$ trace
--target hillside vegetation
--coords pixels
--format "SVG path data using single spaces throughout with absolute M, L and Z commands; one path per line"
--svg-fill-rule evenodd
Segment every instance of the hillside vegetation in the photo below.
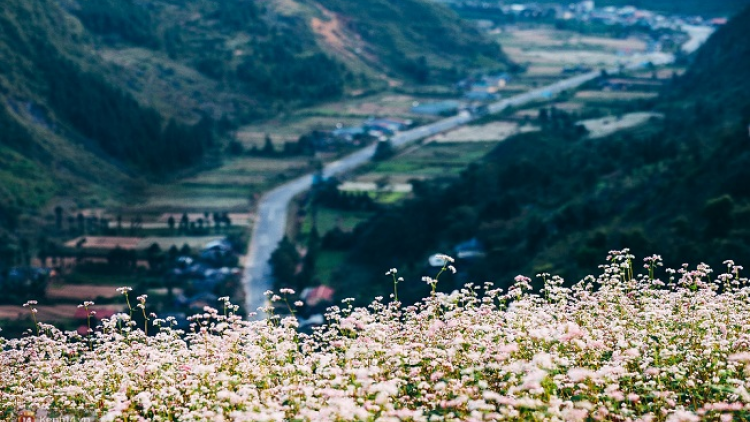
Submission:
M 522 134 L 503 142 L 481 162 L 465 171 L 459 180 L 447 185 L 417 183 L 414 200 L 382 213 L 356 229 L 349 264 L 342 274 L 359 274 L 357 267 L 381 295 L 390 288 L 387 280 L 366 274 L 385 268 L 398 267 L 410 275 L 422 272 L 430 253 L 451 251 L 455 244 L 476 237 L 485 247 L 487 256 L 465 264 L 472 280 L 510 280 L 519 273 L 557 273 L 574 282 L 585 275 L 583 269 L 596 262 L 596 251 L 628 247 L 642 255 L 659 251 L 670 266 L 701 260 L 716 266 L 724 259 L 750 254 L 748 224 L 750 220 L 750 155 L 747 126 L 750 121 L 750 84 L 746 82 L 750 19 L 750 9 L 746 9 L 725 27 L 719 30 L 698 54 L 687 74 L 670 85 L 657 104 L 667 114 L 663 122 L 600 139 L 588 139 L 568 130 L 574 118 L 561 111 L 539 120 L 542 132 Z M 365 297 L 373 292 L 363 283 L 344 281 L 339 285 L 345 296 Z M 427 293 L 425 286 L 410 291 L 412 300 Z
M 703 47 L 698 51 L 693 64 L 686 73 L 664 97 L 678 101 L 700 102 L 721 112 L 727 112 L 731 118 L 741 117 L 746 119 L 750 117 L 748 93 L 750 93 L 750 79 L 747 72 L 750 67 L 750 48 L 748 24 L 750 23 L 750 7 L 747 7 L 706 41 Z
M 477 29 L 462 22 L 455 13 L 445 7 L 435 7 L 434 3 L 427 0 L 413 0 L 394 2 L 383 0 L 369 1 L 364 8 L 362 3 L 343 0 L 318 0 L 319 4 L 345 18 L 347 29 L 359 35 L 368 45 L 375 46 L 375 53 L 381 62 L 397 73 L 402 73 L 419 82 L 427 82 L 433 80 L 452 82 L 467 68 L 481 66 L 496 66 L 507 61 L 498 44 L 483 38 Z

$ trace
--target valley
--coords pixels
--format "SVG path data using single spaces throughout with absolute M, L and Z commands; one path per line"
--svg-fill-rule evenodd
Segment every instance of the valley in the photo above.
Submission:
M 750 281 L 744 271 L 750 243 L 750 0 L 597 0 L 514 2 L 497 0 L 1 0 L 0 5 L 0 421 L 78 421 L 512 421 L 725 422 L 750 420 Z
M 113 80 L 140 101 L 174 119 L 195 124 L 199 116 L 210 116 L 219 147 L 210 147 L 200 163 L 158 177 L 125 175 L 119 184 L 125 195 L 92 193 L 85 202 L 69 199 L 57 200 L 20 225 L 44 227 L 42 237 L 29 230 L 27 237 L 39 237 L 14 257 L 35 266 L 55 267 L 52 288 L 64 289 L 66 285 L 97 286 L 103 284 L 133 285 L 155 298 L 158 307 L 168 310 L 177 298 L 189 307 L 199 306 L 218 293 L 205 296 L 192 280 L 186 293 L 179 280 L 214 279 L 239 302 L 244 296 L 241 268 L 250 271 L 266 258 L 254 263 L 250 238 L 258 237 L 271 249 L 283 232 L 298 245 L 304 262 L 313 227 L 323 236 L 340 231 L 350 237 L 356 225 L 389 208 L 415 198 L 415 186 L 451 183 L 507 139 L 544 129 L 543 113 L 578 116 L 572 128 L 585 127 L 591 140 L 622 131 L 637 131 L 662 115 L 653 107 L 660 88 L 687 68 L 683 62 L 636 70 L 622 68 L 634 57 L 663 54 L 655 63 L 681 48 L 661 38 L 655 44 L 644 34 L 623 36 L 584 33 L 543 23 L 517 23 L 481 30 L 503 50 L 495 65 L 485 60 L 472 72 L 445 67 L 450 61 L 435 60 L 434 79 L 418 81 L 412 72 L 383 67 L 386 54 L 357 56 L 367 43 L 338 20 L 346 6 L 335 2 L 310 8 L 298 2 L 273 2 L 274 12 L 294 16 L 293 26 L 308 20 L 323 49 L 343 60 L 348 69 L 361 69 L 361 75 L 342 85 L 342 93 L 313 101 L 285 101 L 280 90 L 270 102 L 257 93 L 252 100 L 235 75 L 213 76 L 196 61 L 195 52 L 173 51 L 101 35 L 91 45 L 106 70 L 123 76 Z M 580 73 L 604 68 L 613 73 L 559 93 L 542 93 L 452 131 L 436 134 L 398 152 L 391 158 L 369 164 L 345 176 L 339 191 L 349 198 L 367 197 L 356 210 L 313 205 L 308 196 L 299 197 L 283 230 L 274 236 L 256 232 L 263 193 L 305 174 L 313 173 L 355 151 L 369 158 L 379 137 L 398 139 L 398 133 L 440 121 L 442 113 L 481 113 L 482 105 L 532 91 Z M 306 283 L 336 286 L 340 265 L 349 258 L 339 250 L 322 248 Z M 239 46 L 252 44 L 253 35 L 229 32 L 217 43 L 240 58 L 245 54 Z M 211 30 L 214 21 L 197 19 L 202 12 L 181 15 L 194 37 Z M 225 257 L 210 266 L 183 263 L 215 252 Z M 263 103 L 267 117 L 240 107 Z M 248 300 L 247 312 L 261 304 L 257 290 Z M 152 3 L 162 16 L 174 16 L 163 2 Z M 91 295 L 87 297 L 105 305 L 114 299 Z M 681 42 L 690 38 L 677 30 L 671 35 Z M 225 275 L 214 275 L 212 265 L 227 269 Z M 262 276 L 268 288 L 269 267 L 263 266 Z M 284 211 L 277 206 L 268 214 L 283 217 Z M 196 12 L 209 3 L 196 1 Z M 242 59 L 231 59 L 230 66 L 239 66 Z M 183 37 L 184 46 L 197 45 Z M 170 281 L 164 270 L 177 277 Z M 394 122 L 403 128 L 389 129 Z M 51 304 L 62 300 L 53 295 Z M 63 208 L 58 218 L 55 206 Z

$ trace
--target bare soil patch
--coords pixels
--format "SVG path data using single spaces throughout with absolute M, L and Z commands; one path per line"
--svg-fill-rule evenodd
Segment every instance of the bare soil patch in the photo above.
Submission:
M 578 122 L 588 129 L 589 133 L 589 138 L 599 138 L 607 136 L 618 131 L 638 126 L 647 122 L 652 118 L 662 118 L 663 114 L 659 113 L 643 112 L 627 113 L 621 117 L 610 116 L 602 118 L 585 120 Z
M 624 39 L 620 39 L 584 36 L 582 37 L 577 37 L 571 38 L 570 43 L 575 44 L 591 45 L 605 47 L 613 49 L 622 50 L 626 52 L 641 52 L 646 50 L 647 46 L 646 42 L 639 38 L 631 37 Z
M 520 126 L 517 122 L 493 122 L 483 125 L 472 125 L 464 126 L 452 131 L 436 135 L 428 139 L 427 142 L 450 143 L 461 142 L 502 141 L 515 134 L 537 130 L 539 128 L 529 125 Z
M 38 311 L 37 316 L 37 320 L 44 322 L 56 321 L 64 319 L 73 319 L 78 309 L 77 305 L 69 305 L 64 305 L 44 306 L 34 306 Z M 0 319 L 31 319 L 29 310 L 19 305 L 2 305 L 0 308 Z M 116 312 L 120 312 L 122 308 L 116 307 L 111 307 L 93 306 L 90 310 L 99 311 L 110 310 Z M 30 323 L 29 328 L 33 328 Z
M 648 99 L 657 97 L 659 94 L 655 92 L 640 92 L 618 91 L 580 91 L 576 93 L 574 98 L 584 100 L 625 100 Z
M 93 300 L 99 297 L 108 298 L 113 298 L 121 295 L 114 287 L 110 286 L 74 284 L 67 284 L 63 285 L 54 285 L 47 288 L 47 297 L 50 299 L 74 299 L 82 301 L 87 300 Z
M 350 191 L 359 192 L 363 191 L 370 192 L 376 192 L 380 191 L 395 192 L 408 193 L 412 192 L 412 185 L 407 183 L 389 183 L 382 189 L 379 188 L 377 183 L 373 182 L 345 182 L 338 188 L 342 191 Z
M 65 246 L 71 248 L 75 248 L 79 242 L 83 242 L 80 246 L 85 249 L 113 249 L 119 246 L 122 249 L 131 250 L 136 249 L 143 238 L 139 237 L 98 236 L 80 236 L 65 243 Z

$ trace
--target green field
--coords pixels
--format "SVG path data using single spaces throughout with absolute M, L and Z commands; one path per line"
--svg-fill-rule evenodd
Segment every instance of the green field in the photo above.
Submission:
M 378 163 L 372 168 L 371 173 L 389 175 L 410 175 L 417 178 L 447 176 L 456 176 L 467 166 L 472 162 L 479 160 L 495 146 L 496 142 L 474 142 L 470 143 L 429 143 L 419 147 L 409 149 L 390 160 Z
M 219 167 L 173 183 L 150 186 L 147 192 L 147 201 L 136 208 L 143 210 L 155 209 L 181 212 L 194 211 L 198 212 L 220 210 L 248 211 L 252 204 L 253 198 L 275 185 L 309 171 L 310 159 L 306 157 L 280 159 L 252 157 L 229 158 Z

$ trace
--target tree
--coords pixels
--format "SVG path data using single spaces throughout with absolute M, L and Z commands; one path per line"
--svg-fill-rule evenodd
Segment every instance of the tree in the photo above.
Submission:
M 80 234 L 84 234 L 85 230 L 85 219 L 82 213 L 79 212 L 77 215 L 76 220 L 77 218 L 78 231 Z
M 270 135 L 266 134 L 265 138 L 264 145 L 261 151 L 263 155 L 270 156 L 272 156 L 276 154 L 275 148 L 271 138 Z
M 321 239 L 317 228 L 314 224 L 307 238 L 307 250 L 302 263 L 302 270 L 299 275 L 296 287 L 301 290 L 305 287 L 309 286 L 315 273 L 315 265 L 321 245 Z
M 296 273 L 296 269 L 300 259 L 299 253 L 293 243 L 285 236 L 280 242 L 277 248 L 272 254 L 269 261 L 273 274 L 275 287 L 279 288 L 286 287 L 296 287 L 295 277 Z
M 62 230 L 63 212 L 62 206 L 56 206 L 54 210 L 55 216 L 55 220 L 56 228 L 59 232 L 60 231 Z
M 189 225 L 190 222 L 187 213 L 183 213 L 182 218 L 181 216 L 179 227 L 179 231 L 183 234 L 187 232 Z
M 734 199 L 729 195 L 724 195 L 720 197 L 711 199 L 706 202 L 702 211 L 704 217 L 708 220 L 708 224 L 706 228 L 706 235 L 710 238 L 725 236 L 731 228 L 733 223 L 732 215 L 734 208 Z
M 382 161 L 387 159 L 395 155 L 395 151 L 390 139 L 382 140 L 378 142 L 377 146 L 372 158 L 373 161 Z
M 146 257 L 149 267 L 149 269 L 153 271 L 156 270 L 163 260 L 162 252 L 160 247 L 158 243 L 152 243 L 146 250 Z
M 176 221 L 172 215 L 170 215 L 167 221 L 167 222 L 170 232 L 173 232 L 174 230 Z
M 39 258 L 42 267 L 46 267 L 47 260 L 49 256 L 49 242 L 45 236 L 40 236 L 37 240 L 37 257 Z
M 542 125 L 547 124 L 550 118 L 548 108 L 541 108 L 538 113 L 538 120 Z
M 180 255 L 185 256 L 190 256 L 192 252 L 190 247 L 186 242 L 180 249 Z
M 167 254 L 170 264 L 174 263 L 178 257 L 179 255 L 179 251 L 175 244 L 171 245 L 167 252 Z
M 230 155 L 237 156 L 244 154 L 245 150 L 242 144 L 235 140 L 233 140 L 229 142 L 227 149 Z
M 21 263 L 26 266 L 30 265 L 31 256 L 30 251 L 30 242 L 26 237 L 22 237 L 19 242 L 21 258 Z
M 384 191 L 390 184 L 390 179 L 388 175 L 385 175 L 375 180 L 376 187 L 378 191 Z
M 221 216 L 218 212 L 214 212 L 212 216 L 213 222 L 214 222 L 215 230 L 216 233 L 219 233 L 220 229 L 221 220 Z

